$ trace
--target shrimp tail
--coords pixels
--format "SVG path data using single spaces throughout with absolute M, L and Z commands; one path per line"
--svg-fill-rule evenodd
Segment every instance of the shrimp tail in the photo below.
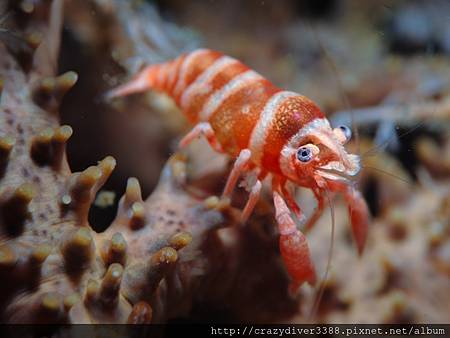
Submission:
M 119 97 L 125 96 L 136 93 L 140 93 L 153 88 L 154 84 L 154 80 L 155 66 L 148 66 L 141 71 L 133 78 L 129 81 L 124 84 L 117 87 L 109 91 L 105 95 L 106 99 L 111 99 Z

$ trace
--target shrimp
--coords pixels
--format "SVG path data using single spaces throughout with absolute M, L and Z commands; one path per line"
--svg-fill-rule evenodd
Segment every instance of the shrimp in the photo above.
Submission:
M 329 192 L 342 194 L 348 205 L 352 232 L 358 252 L 362 253 L 367 238 L 369 211 L 361 193 L 355 189 L 352 180 L 361 169 L 359 156 L 347 153 L 344 146 L 351 137 L 351 130 L 344 125 L 333 129 L 323 113 L 317 105 L 305 96 L 278 88 L 262 76 L 234 58 L 209 49 L 200 49 L 182 55 L 172 61 L 148 66 L 128 82 L 110 91 L 108 98 L 118 97 L 153 89 L 170 95 L 194 127 L 180 142 L 180 147 L 185 147 L 202 135 L 216 151 L 229 154 L 235 161 L 223 191 L 223 197 L 229 197 L 242 174 L 250 174 L 257 178 L 249 189 L 249 197 L 242 213 L 242 223 L 246 222 L 259 198 L 263 179 L 270 175 L 276 219 L 280 235 L 279 242 L 280 252 L 291 280 L 290 290 L 295 292 L 305 281 L 314 286 L 316 280 L 316 274 L 305 234 L 298 229 L 291 212 L 301 220 L 303 213 L 287 185 L 305 187 L 312 190 L 317 200 L 317 208 L 306 224 L 307 229 L 314 225 L 325 205 L 325 198 Z

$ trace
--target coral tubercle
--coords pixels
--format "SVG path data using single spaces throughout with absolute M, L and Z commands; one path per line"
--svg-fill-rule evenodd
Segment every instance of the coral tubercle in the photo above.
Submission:
M 16 323 L 59 322 L 96 323 L 146 323 L 151 321 L 155 312 L 150 305 L 157 301 L 161 289 L 173 278 L 178 278 L 178 289 L 185 286 L 178 276 L 183 254 L 178 252 L 192 241 L 191 229 L 200 232 L 220 224 L 222 219 L 219 212 L 210 209 L 198 210 L 198 205 L 183 190 L 172 175 L 173 160 L 168 164 L 159 189 L 149 199 L 158 202 L 164 199 L 164 194 L 171 193 L 170 202 L 152 211 L 152 203 L 142 199 L 138 181 L 133 178 L 129 179 L 125 195 L 121 201 L 117 218 L 106 232 L 98 234 L 93 231 L 88 221 L 88 212 L 97 192 L 108 178 L 116 165 L 115 159 L 110 156 L 81 172 L 71 173 L 65 156 L 65 146 L 73 132 L 69 125 L 59 126 L 57 110 L 63 95 L 76 83 L 77 75 L 73 71 L 54 77 L 41 70 L 56 57 L 58 47 L 51 41 L 40 41 L 37 36 L 53 37 L 59 33 L 59 27 L 52 27 L 51 22 L 60 21 L 61 1 L 43 1 L 11 3 L 11 9 L 15 14 L 11 24 L 27 39 L 9 44 L 0 43 L 2 88 L 0 120 L 0 223 L 0 276 L 3 285 L 0 300 L 2 322 Z M 39 59 L 34 55 L 47 46 L 54 46 L 47 60 Z M 170 217 L 174 226 L 168 226 L 165 217 Z M 156 316 L 163 317 L 157 310 Z

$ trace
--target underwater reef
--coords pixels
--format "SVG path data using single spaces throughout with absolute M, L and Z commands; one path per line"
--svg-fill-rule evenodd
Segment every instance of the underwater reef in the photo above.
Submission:
M 103 0 L 75 1 L 49 0 L 0 1 L 0 323 L 157 323 L 182 320 L 221 322 L 291 323 L 450 323 L 450 85 L 440 80 L 450 73 L 445 40 L 436 55 L 412 57 L 400 53 L 422 52 L 421 41 L 405 42 L 404 16 L 417 9 L 412 4 L 402 15 L 388 17 L 393 36 L 385 47 L 367 27 L 350 36 L 348 24 L 363 25 L 363 17 L 374 10 L 367 4 L 354 16 L 344 9 L 358 7 L 357 1 L 336 1 L 348 17 L 317 23 L 315 32 L 329 52 L 310 34 L 300 34 L 306 27 L 294 14 L 295 1 L 268 2 L 261 11 L 261 3 L 250 1 L 240 7 L 216 3 L 209 7 L 195 0 L 187 10 L 185 1 L 169 1 L 159 5 L 161 12 L 174 11 L 173 19 L 195 29 L 189 31 L 180 29 L 145 2 Z M 349 233 L 346 205 L 338 198 L 334 204 L 336 227 L 331 268 L 323 287 L 321 303 L 315 305 L 319 287 L 304 286 L 295 297 L 288 292 L 289 280 L 278 251 L 278 236 L 270 195 L 264 193 L 247 225 L 239 225 L 239 215 L 246 193 L 240 189 L 231 201 L 218 198 L 231 166 L 229 159 L 210 150 L 205 142 L 198 142 L 184 152 L 176 152 L 176 140 L 190 127 L 171 102 L 154 93 L 107 102 L 102 95 L 137 71 L 143 64 L 157 62 L 202 44 L 254 62 L 255 67 L 288 87 L 311 96 L 338 121 L 348 119 L 348 106 L 342 103 L 341 90 L 355 111 L 354 121 L 360 126 L 359 140 L 350 145 L 366 156 L 360 184 L 371 208 L 372 218 L 366 251 L 358 258 Z M 325 273 L 330 245 L 330 219 L 326 213 L 306 236 L 320 277 Z M 254 25 L 258 27 L 274 12 L 276 19 L 264 28 L 265 44 L 258 43 L 244 18 L 239 15 L 233 28 L 217 41 L 230 14 L 254 12 Z M 408 135 L 398 140 L 397 150 L 379 151 L 380 124 L 388 129 L 395 123 Z M 338 71 L 342 84 L 331 80 L 327 52 L 339 64 Z M 350 45 L 361 47 L 367 58 L 350 55 Z M 297 196 L 313 209 L 309 195 L 302 191 Z M 268 33 L 281 22 L 282 37 Z M 433 10 L 422 9 L 423 15 L 437 15 Z M 213 20 L 218 9 L 223 15 Z
M 25 55 L 18 53 L 6 44 L 2 44 L 1 74 L 3 83 L 1 107 L 1 145 L 2 149 L 1 206 L 1 241 L 0 268 L 2 284 L 1 307 L 2 323 L 142 323 L 157 322 L 185 314 L 194 299 L 222 299 L 226 296 L 232 301 L 234 279 L 240 270 L 239 251 L 262 251 L 276 243 L 269 240 L 253 240 L 251 231 L 234 227 L 229 231 L 218 230 L 236 223 L 233 211 L 214 196 L 198 197 L 186 187 L 186 159 L 181 155 L 173 155 L 162 172 L 157 188 L 146 200 L 142 199 L 140 186 L 137 178 L 129 178 L 116 217 L 107 230 L 100 233 L 94 231 L 88 221 L 88 211 L 98 192 L 116 166 L 115 158 L 109 156 L 80 172 L 71 172 L 66 159 L 65 146 L 73 131 L 69 125 L 59 125 L 58 107 L 63 96 L 75 83 L 78 77 L 73 71 L 56 76 L 53 62 L 57 59 L 62 8 L 62 1 L 43 1 L 31 4 L 33 8 L 13 7 L 18 20 L 16 28 L 25 35 L 37 32 L 47 39 L 24 46 Z M 280 272 L 281 278 L 268 277 L 268 285 L 275 284 L 274 299 L 287 298 L 287 278 Z M 265 256 L 264 262 L 274 267 L 265 274 L 281 269 L 274 247 Z M 245 298 L 258 297 L 255 293 L 247 296 L 236 295 L 236 309 Z M 249 247 L 239 248 L 240 237 L 248 237 Z M 292 312 L 294 302 L 287 300 L 283 307 Z M 248 317 L 268 316 L 263 312 L 256 314 Z M 254 266 L 255 276 L 262 267 Z M 255 292 L 249 284 L 250 293 Z

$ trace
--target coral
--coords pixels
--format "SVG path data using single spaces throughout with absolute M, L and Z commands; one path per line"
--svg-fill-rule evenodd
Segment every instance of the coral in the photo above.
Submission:
M 239 317 L 260 320 L 271 318 L 276 310 L 279 316 L 295 312 L 296 302 L 289 298 L 286 289 L 287 281 L 276 251 L 276 234 L 261 236 L 258 229 L 250 230 L 235 226 L 235 210 L 215 197 L 190 192 L 186 170 L 186 160 L 180 155 L 172 156 L 162 173 L 158 186 L 150 197 L 143 201 L 138 180 L 130 177 L 115 219 L 106 231 L 97 234 L 88 222 L 88 212 L 96 194 L 108 178 L 116 165 L 115 159 L 109 156 L 80 172 L 71 172 L 66 159 L 65 146 L 72 133 L 71 126 L 58 124 L 58 107 L 63 96 L 76 82 L 77 76 L 73 71 L 54 77 L 52 63 L 58 52 L 58 34 L 61 22 L 61 1 L 43 1 L 22 3 L 16 8 L 13 4 L 14 15 L 8 24 L 21 34 L 37 32 L 49 38 L 37 46 L 36 55 L 26 56 L 27 64 L 6 44 L 0 44 L 1 61 L 0 68 L 3 85 L 0 118 L 0 137 L 2 171 L 0 197 L 1 240 L 0 253 L 0 277 L 3 285 L 0 301 L 1 321 L 11 323 L 139 323 L 158 322 L 188 313 L 194 301 L 216 301 L 219 309 L 237 313 Z M 257 302 L 258 292 L 269 286 L 275 290 L 274 298 Z M 249 271 L 255 271 L 254 276 L 267 275 L 267 279 L 242 278 Z M 268 310 L 257 312 L 253 310 L 265 302 Z M 236 295 L 236 282 L 246 290 Z M 42 60 L 38 57 L 43 48 L 47 54 Z M 266 254 L 254 255 L 264 248 Z M 227 225 L 232 228 L 219 230 Z M 21 27 L 22 18 L 27 21 Z M 243 306 L 247 301 L 252 306 Z
M 416 146 L 416 151 L 417 155 L 426 166 L 432 174 L 439 176 L 448 176 L 450 173 L 450 138 L 447 134 L 446 137 L 443 141 L 444 145 L 440 146 L 432 139 L 428 137 L 424 137 L 418 140 Z
M 65 158 L 65 145 L 72 133 L 70 126 L 59 126 L 57 109 L 62 96 L 76 82 L 77 76 L 72 71 L 57 77 L 52 76 L 51 62 L 57 58 L 62 6 L 62 1 L 39 1 L 35 2 L 21 2 L 17 8 L 13 5 L 15 30 L 22 35 L 33 34 L 48 37 L 37 47 L 36 54 L 23 55 L 20 48 L 13 45 L 30 42 L 14 41 L 0 45 L 2 57 L 1 76 L 4 84 L 1 106 L 1 123 L 2 167 L 0 212 L 1 224 L 1 274 L 5 289 L 2 295 L 2 321 L 13 323 L 42 322 L 122 322 L 140 320 L 147 321 L 151 318 L 147 303 L 139 303 L 140 297 L 129 289 L 138 274 L 144 279 L 141 283 L 150 296 L 159 286 L 161 279 L 171 270 L 178 258 L 177 252 L 190 242 L 190 234 L 181 231 L 182 226 L 166 227 L 159 235 L 153 246 L 134 243 L 145 237 L 141 233 L 156 230 L 152 216 L 148 216 L 140 196 L 139 183 L 130 179 L 121 212 L 115 224 L 116 229 L 128 227 L 140 233 L 139 238 L 129 233 L 125 238 L 119 233 L 94 234 L 87 220 L 88 210 L 96 193 L 107 179 L 117 162 L 110 156 L 81 172 L 71 173 Z M 40 54 L 48 53 L 48 60 L 39 59 Z M 135 301 L 131 303 L 123 296 L 124 292 Z
M 372 223 L 367 247 L 362 257 L 358 258 L 347 244 L 350 236 L 347 226 L 339 221 L 336 225 L 335 247 L 330 274 L 325 286 L 323 299 L 313 320 L 317 322 L 340 323 L 449 323 L 449 308 L 450 300 L 448 296 L 449 264 L 448 248 L 450 244 L 450 229 L 448 208 L 450 185 L 447 179 L 438 184 L 424 181 L 422 187 L 416 187 L 405 194 L 413 197 L 396 203 L 391 203 L 391 207 L 380 217 Z M 308 237 L 318 266 L 325 267 L 328 247 L 322 243 L 329 243 L 329 218 L 318 223 Z M 314 294 L 304 290 L 303 294 L 302 311 L 291 322 L 304 322 L 315 300 Z M 336 219 L 342 219 L 340 215 L 346 212 L 344 205 L 338 202 L 336 206 Z

